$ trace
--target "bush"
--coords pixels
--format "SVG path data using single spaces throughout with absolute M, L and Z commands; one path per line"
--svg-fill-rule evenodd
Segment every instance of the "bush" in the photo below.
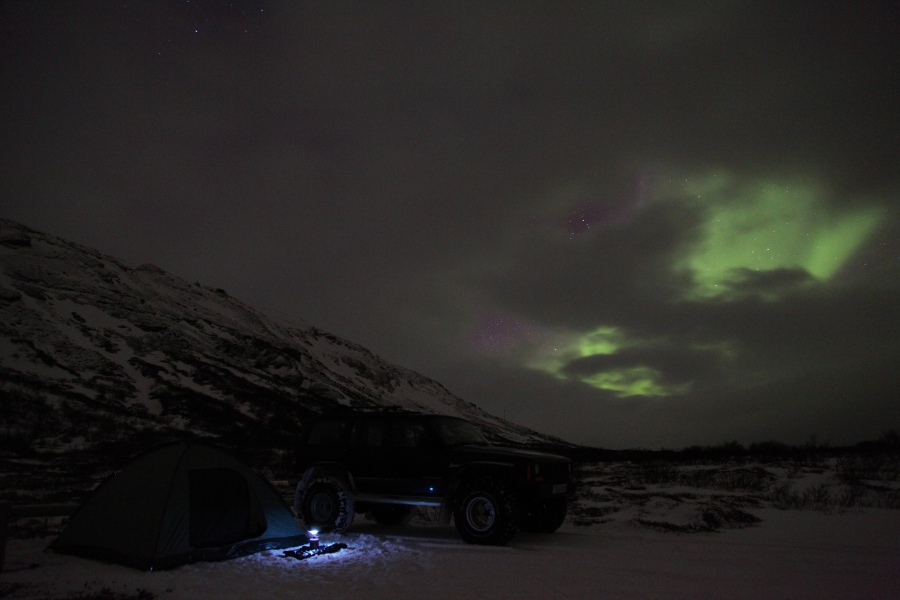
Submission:
M 822 484 L 808 488 L 801 493 L 796 491 L 791 483 L 784 483 L 772 486 L 766 496 L 776 509 L 810 509 L 826 511 L 838 503 L 833 502 L 831 492 L 826 484 Z
M 836 465 L 836 471 L 839 478 L 844 482 L 850 484 L 858 484 L 864 481 L 870 481 L 887 482 L 900 480 L 900 456 L 882 453 L 877 454 L 851 455 L 839 458 Z
M 67 596 L 65 600 L 153 600 L 157 597 L 150 591 L 139 589 L 132 593 L 117 592 L 105 587 L 99 591 L 83 592 L 74 593 Z

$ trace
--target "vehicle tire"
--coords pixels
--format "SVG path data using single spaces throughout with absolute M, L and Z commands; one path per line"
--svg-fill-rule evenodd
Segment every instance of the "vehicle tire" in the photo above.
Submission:
M 567 510 L 567 502 L 566 497 L 554 498 L 534 503 L 519 517 L 518 526 L 523 532 L 553 533 L 563 524 Z
M 513 537 L 516 531 L 514 519 L 514 503 L 512 494 L 505 485 L 489 480 L 482 480 L 463 486 L 458 495 L 454 512 L 455 525 L 462 539 L 469 543 L 485 545 L 504 545 Z
M 333 531 L 341 534 L 348 529 L 352 523 L 355 515 L 354 504 L 349 487 L 344 481 L 336 477 L 324 477 L 315 480 L 309 484 L 303 496 L 302 511 L 304 522 L 308 530 L 316 529 L 321 532 Z
M 405 505 L 395 504 L 373 504 L 370 509 L 372 517 L 379 524 L 391 526 L 402 525 L 408 523 L 412 515 L 411 507 Z

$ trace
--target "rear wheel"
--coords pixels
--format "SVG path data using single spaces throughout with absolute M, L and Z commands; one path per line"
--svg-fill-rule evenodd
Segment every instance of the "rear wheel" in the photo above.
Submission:
M 404 524 L 408 523 L 412 515 L 411 507 L 398 504 L 373 504 L 370 509 L 372 516 L 377 523 L 391 526 Z
M 551 533 L 555 532 L 564 522 L 567 510 L 567 502 L 565 497 L 560 498 L 554 498 L 534 503 L 525 512 L 518 521 L 518 525 L 521 530 L 528 532 Z
M 464 487 L 459 495 L 454 512 L 455 525 L 460 535 L 466 542 L 485 545 L 505 545 L 514 535 L 516 530 L 513 518 L 513 497 L 507 487 L 497 482 L 485 480 L 472 483 Z
M 323 532 L 330 531 L 342 533 L 348 529 L 352 523 L 355 513 L 352 496 L 348 486 L 344 481 L 335 477 L 324 477 L 311 482 L 303 495 L 302 512 L 306 527 L 310 530 L 316 529 Z

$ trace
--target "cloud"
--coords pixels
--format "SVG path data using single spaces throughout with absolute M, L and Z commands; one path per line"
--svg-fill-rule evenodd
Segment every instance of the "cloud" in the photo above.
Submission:
M 720 368 L 719 364 L 722 360 L 720 353 L 712 349 L 696 348 L 678 348 L 655 346 L 626 348 L 613 353 L 592 355 L 573 360 L 566 364 L 562 370 L 566 375 L 581 378 L 586 378 L 603 372 L 634 368 L 647 368 L 660 375 L 660 385 L 682 385 L 718 372 Z
M 751 296 L 765 299 L 774 300 L 812 283 L 816 280 L 809 272 L 801 268 L 777 268 L 760 271 L 743 268 L 734 268 L 729 273 L 729 279 L 722 281 L 722 294 L 728 299 Z
M 710 398 L 718 394 L 725 402 L 731 394 L 780 385 L 789 388 L 836 369 L 858 374 L 870 370 L 883 378 L 885 361 L 900 360 L 898 294 L 890 279 L 847 279 L 844 267 L 891 221 L 882 201 L 842 202 L 812 184 L 780 183 L 771 177 L 724 175 L 720 169 L 711 176 L 672 177 L 677 183 L 650 191 L 647 204 L 630 220 L 581 229 L 577 235 L 550 226 L 532 235 L 511 261 L 475 281 L 499 307 L 557 332 L 509 354 L 513 360 L 563 381 L 577 382 L 620 398 Z M 885 390 L 885 382 L 868 381 L 868 387 Z M 847 372 L 847 382 L 859 379 Z

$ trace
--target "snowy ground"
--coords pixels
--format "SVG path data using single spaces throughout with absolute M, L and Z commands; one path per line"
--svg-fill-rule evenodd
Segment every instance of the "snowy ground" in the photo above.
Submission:
M 752 528 L 700 534 L 674 534 L 617 523 L 598 527 L 578 527 L 567 524 L 555 535 L 520 534 L 509 547 L 495 548 L 463 545 L 452 527 L 412 526 L 392 530 L 364 521 L 339 538 L 350 546 L 338 554 L 319 556 L 300 562 L 273 551 L 225 562 L 192 564 L 170 571 L 149 573 L 41 551 L 48 539 L 15 540 L 10 543 L 10 570 L 0 575 L 0 589 L 11 598 L 58 598 L 86 596 L 106 588 L 124 596 L 137 597 L 140 589 L 164 599 L 247 598 L 418 598 L 722 598 L 775 599 L 779 598 L 900 599 L 900 512 L 880 509 L 864 509 L 841 515 L 767 509 L 758 512 L 763 522 Z M 323 536 L 323 543 L 339 539 Z
M 345 542 L 349 549 L 299 562 L 276 550 L 221 563 L 199 563 L 168 571 L 150 573 L 42 551 L 51 538 L 20 535 L 7 548 L 7 570 L 0 575 L 0 598 L 39 598 L 84 600 L 250 598 L 556 598 L 900 599 L 900 511 L 878 505 L 893 506 L 897 482 L 891 478 L 847 483 L 834 461 L 811 466 L 759 464 L 719 465 L 640 465 L 612 463 L 585 466 L 578 472 L 579 490 L 568 521 L 555 535 L 519 534 L 507 548 L 481 547 L 463 544 L 452 527 L 421 521 L 408 526 L 387 529 L 361 517 L 344 536 L 322 536 L 323 543 Z

